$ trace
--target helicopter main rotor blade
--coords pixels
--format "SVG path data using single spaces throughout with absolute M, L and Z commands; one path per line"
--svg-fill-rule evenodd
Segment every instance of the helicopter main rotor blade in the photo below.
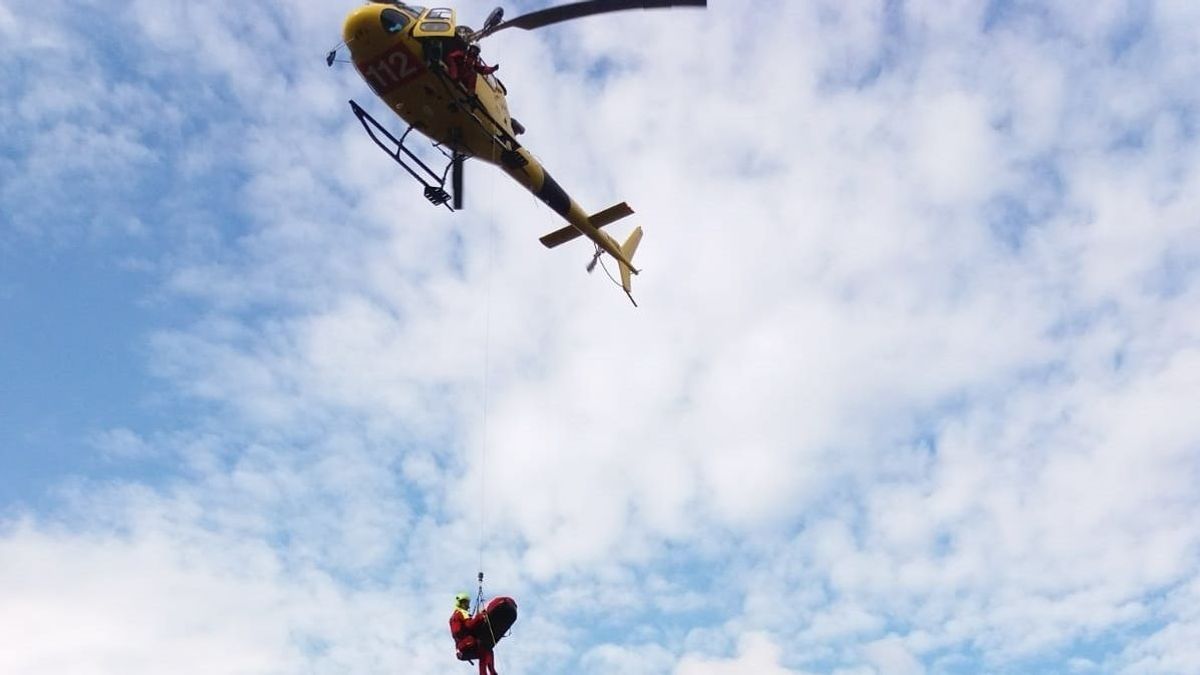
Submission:
M 466 161 L 466 157 L 462 155 L 456 154 L 452 163 L 452 175 L 453 209 L 457 211 L 462 209 L 464 201 L 463 194 L 463 165 Z
M 514 27 L 531 30 L 561 22 L 598 14 L 635 9 L 651 9 L 675 7 L 707 7 L 707 0 L 584 0 L 532 12 L 501 23 L 489 30 L 481 31 L 474 39 L 480 39 L 505 28 Z

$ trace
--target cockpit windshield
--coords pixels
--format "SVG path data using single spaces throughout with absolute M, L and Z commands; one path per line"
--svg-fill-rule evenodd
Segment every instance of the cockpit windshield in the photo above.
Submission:
M 387 8 L 380 13 L 380 18 L 383 29 L 388 33 L 396 33 L 400 32 L 407 26 L 411 19 L 408 15 L 395 9 Z

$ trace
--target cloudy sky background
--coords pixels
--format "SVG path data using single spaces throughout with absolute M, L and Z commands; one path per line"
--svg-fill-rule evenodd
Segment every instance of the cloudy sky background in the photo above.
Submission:
M 324 66 L 352 2 L 0 1 L 0 625 L 2 673 L 460 673 L 445 624 L 454 591 L 470 590 L 482 560 L 490 594 L 514 595 L 522 616 L 497 653 L 501 673 L 703 674 L 1200 672 L 1200 194 L 1200 6 L 1192 2 L 764 1 L 591 19 L 540 32 L 502 32 L 487 42 L 529 147 L 590 211 L 627 199 L 645 233 L 635 310 L 602 275 L 585 275 L 586 244 L 545 251 L 535 239 L 561 223 L 493 167 L 469 165 L 468 212 L 436 210 L 362 133 L 345 100 L 383 111 L 350 66 Z M 459 17 L 477 25 L 492 3 L 462 0 Z M 509 16 L 542 4 L 509 3 Z

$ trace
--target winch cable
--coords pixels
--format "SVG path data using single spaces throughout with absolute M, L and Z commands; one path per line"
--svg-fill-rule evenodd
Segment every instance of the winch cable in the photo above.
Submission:
M 492 284 L 496 233 L 495 218 L 495 172 L 489 172 L 489 205 L 485 281 L 485 321 L 482 408 L 482 430 L 480 458 L 480 489 L 478 494 L 480 502 L 479 525 L 479 569 L 477 577 L 478 586 L 473 615 L 484 610 L 483 584 L 484 580 L 483 566 L 485 543 L 487 506 L 486 497 L 487 475 L 487 453 L 489 441 L 489 422 L 488 418 L 489 400 Z M 496 644 L 497 640 L 489 616 L 484 612 L 484 621 L 487 626 L 492 645 Z M 491 147 L 491 159 L 495 165 L 497 158 L 497 144 L 493 136 Z
M 480 446 L 479 481 L 479 490 L 477 494 L 479 501 L 478 540 L 478 590 L 474 614 L 483 609 L 483 597 L 484 561 L 487 503 L 486 497 L 487 477 L 487 454 L 489 439 L 489 398 L 492 283 L 494 260 L 495 232 L 495 172 L 489 172 L 489 201 L 487 233 L 485 239 L 486 257 L 484 280 L 485 284 L 484 295 L 485 312 L 484 331 L 484 351 L 482 383 L 482 412 Z M 498 153 L 494 138 L 491 145 L 492 162 L 495 162 Z

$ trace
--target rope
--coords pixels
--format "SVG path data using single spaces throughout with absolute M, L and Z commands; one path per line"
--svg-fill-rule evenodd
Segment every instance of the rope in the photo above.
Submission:
M 497 643 L 497 639 L 495 635 L 494 630 L 490 621 L 490 616 L 484 611 L 483 602 L 483 580 L 484 576 L 481 571 L 478 575 L 478 589 L 476 599 L 476 606 L 473 615 L 483 612 L 484 622 L 487 626 L 493 647 Z
M 481 571 L 478 575 L 478 589 L 475 603 L 475 608 L 472 612 L 473 616 L 483 610 L 483 574 Z
M 487 477 L 487 453 L 489 437 L 489 415 L 490 345 L 491 304 L 494 250 L 495 224 L 494 226 L 495 178 L 493 174 L 489 180 L 489 200 L 488 233 L 486 238 L 485 299 L 484 364 L 483 371 L 482 416 L 479 499 L 480 503 L 478 539 L 478 573 L 479 589 L 476 602 L 476 611 L 482 610 L 483 594 L 483 566 L 487 503 L 486 497 Z M 493 162 L 496 157 L 496 143 L 493 138 L 491 148 Z
M 595 244 L 596 252 L 591 267 L 589 267 L 589 272 L 594 269 L 594 265 L 598 262 L 600 266 L 613 284 L 619 287 L 623 288 L 622 284 L 613 276 L 605 264 L 602 255 L 604 252 L 598 244 Z
M 489 181 L 489 206 L 487 248 L 487 259 L 485 277 L 485 338 L 484 353 L 482 429 L 480 471 L 479 561 L 478 585 L 473 614 L 483 613 L 493 648 L 497 641 L 490 617 L 484 610 L 483 581 L 484 534 L 486 530 L 486 467 L 488 438 L 488 425 L 490 358 L 491 290 L 494 261 L 495 217 L 495 177 L 493 172 Z M 493 163 L 497 158 L 496 142 L 493 137 L 491 147 Z
M 496 637 L 490 621 L 490 617 L 485 611 L 484 616 L 484 621 L 488 628 L 489 634 L 491 638 L 493 648 L 498 641 Z
M 485 541 L 487 502 L 486 498 L 487 476 L 487 453 L 489 421 L 488 417 L 489 399 L 488 392 L 490 364 L 490 325 L 491 317 L 490 298 L 491 254 L 489 249 L 488 271 L 486 275 L 486 282 L 489 288 L 485 292 L 485 336 L 483 390 L 482 430 L 480 468 L 480 485 L 478 494 L 480 503 L 478 540 L 478 567 L 481 580 L 482 576 Z

